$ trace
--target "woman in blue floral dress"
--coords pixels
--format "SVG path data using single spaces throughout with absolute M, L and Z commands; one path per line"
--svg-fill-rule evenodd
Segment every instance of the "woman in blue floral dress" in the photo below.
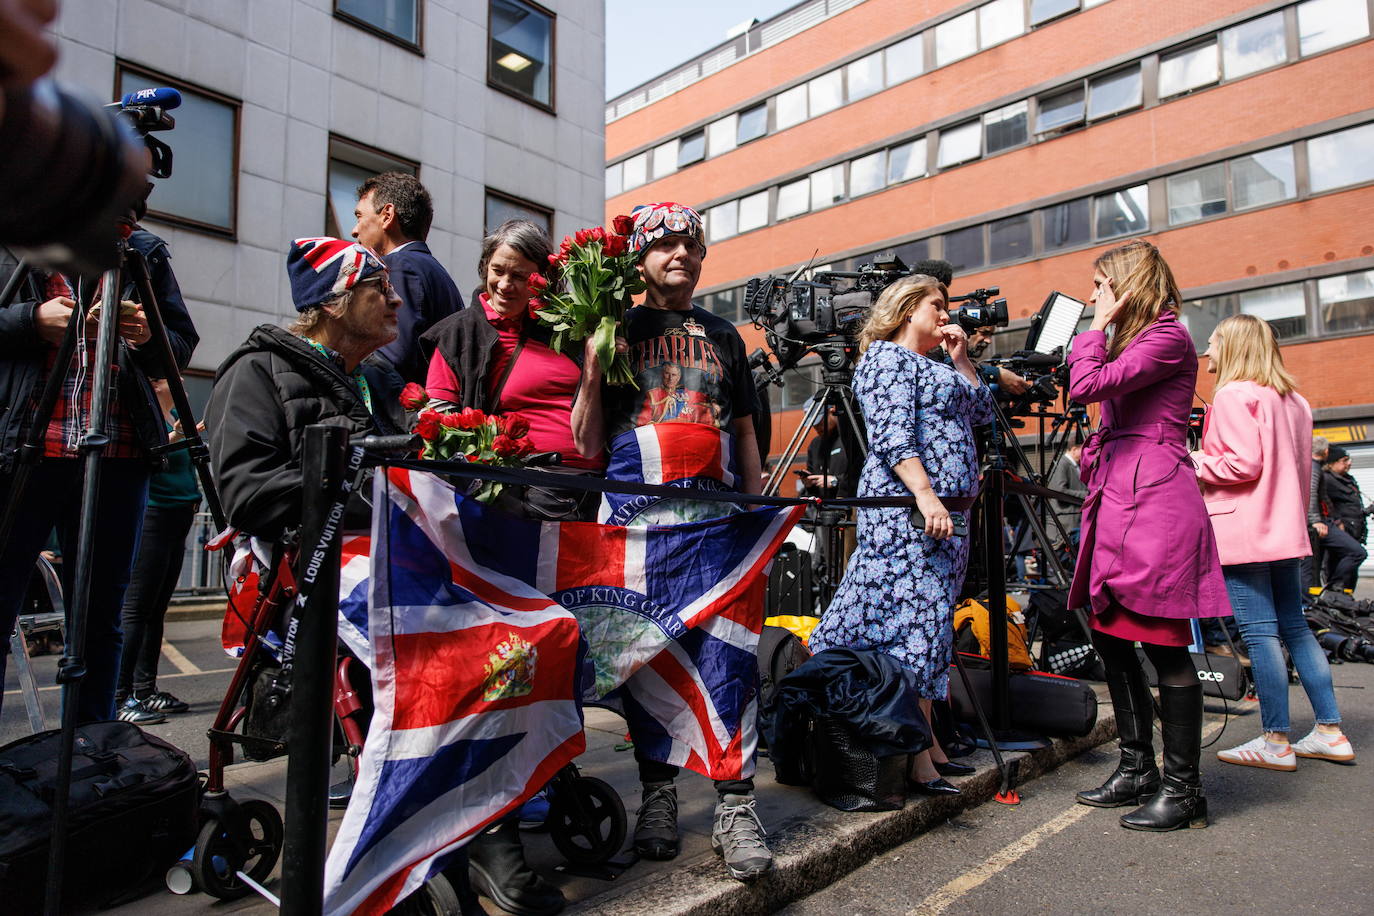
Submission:
M 914 496 L 925 528 L 914 528 L 909 508 L 867 508 L 858 512 L 858 543 L 836 595 L 810 639 L 812 651 L 841 646 L 887 653 L 915 672 L 920 685 L 922 712 L 929 718 L 932 700 L 947 697 L 954 606 L 965 574 L 970 542 L 966 536 L 954 536 L 950 509 L 942 499 L 962 508 L 978 490 L 978 469 L 972 427 L 991 421 L 992 397 L 968 358 L 966 333 L 950 321 L 946 288 L 931 276 L 913 275 L 890 285 L 878 299 L 860 338 L 861 357 L 853 384 L 867 425 L 869 448 L 859 487 L 859 496 Z M 914 758 L 914 788 L 932 794 L 954 794 L 959 791 L 940 776 L 965 770 L 949 763 L 938 745 Z M 953 367 L 922 355 L 942 343 L 949 354 Z

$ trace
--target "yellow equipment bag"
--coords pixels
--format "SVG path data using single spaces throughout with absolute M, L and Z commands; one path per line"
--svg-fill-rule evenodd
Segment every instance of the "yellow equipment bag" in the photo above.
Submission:
M 1010 671 L 1026 671 L 1033 667 L 1028 645 L 1028 631 L 1020 606 L 1014 599 L 1008 597 L 1006 601 L 1008 656 Z M 988 609 L 979 602 L 969 599 L 959 605 L 954 616 L 953 624 L 957 639 L 966 628 L 970 628 L 978 647 L 978 654 L 990 657 L 990 629 Z

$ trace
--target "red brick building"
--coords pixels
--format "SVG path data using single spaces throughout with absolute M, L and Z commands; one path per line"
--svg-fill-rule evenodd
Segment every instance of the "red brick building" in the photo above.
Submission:
M 742 287 L 752 277 L 787 272 L 808 262 L 849 270 L 882 251 L 896 250 L 909 265 L 922 257 L 944 257 L 958 268 L 952 293 L 995 284 L 1009 300 L 1014 329 L 998 347 L 1012 350 L 1051 289 L 1086 299 L 1095 255 L 1135 236 L 1154 240 L 1174 268 L 1187 300 L 1185 315 L 1200 350 L 1218 319 L 1239 310 L 1271 319 L 1285 341 L 1285 357 L 1333 440 L 1369 441 L 1374 408 L 1374 101 L 1374 4 L 1369 0 L 1309 0 L 1255 3 L 1244 0 L 998 0 L 953 4 L 924 0 L 808 0 L 607 104 L 607 216 L 655 199 L 689 202 L 706 214 L 710 247 L 699 288 L 701 305 L 739 322 L 751 349 L 762 339 L 742 312 Z M 814 374 L 800 371 L 773 399 L 776 410 L 793 411 L 814 387 Z M 1374 446 L 1356 461 L 1374 469 Z

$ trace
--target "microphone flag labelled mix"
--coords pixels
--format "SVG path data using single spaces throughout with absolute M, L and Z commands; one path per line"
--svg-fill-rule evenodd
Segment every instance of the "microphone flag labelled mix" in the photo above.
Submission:
M 620 710 L 635 729 L 641 754 L 722 780 L 752 776 L 757 738 L 757 645 L 763 617 L 763 591 L 771 559 L 804 508 L 759 509 L 701 522 L 634 529 L 588 522 L 539 523 L 488 509 L 433 475 L 394 468 L 376 476 L 369 627 L 376 711 L 364 746 L 359 781 L 327 864 L 325 912 L 381 912 L 417 888 L 475 833 L 524 803 L 583 748 L 581 701 Z

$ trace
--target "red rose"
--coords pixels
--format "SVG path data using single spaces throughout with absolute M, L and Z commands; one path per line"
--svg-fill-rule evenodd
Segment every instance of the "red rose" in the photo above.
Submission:
M 603 227 L 598 226 L 593 228 L 589 231 L 589 236 L 591 241 L 604 242 L 607 237 L 607 233 Z
M 484 424 L 486 420 L 486 416 L 479 410 L 470 407 L 463 409 L 459 415 L 460 419 L 460 428 L 469 430 L 478 428 Z
M 431 416 L 421 416 L 414 429 L 415 433 L 427 441 L 431 441 L 439 435 L 440 427 L 439 415 L 435 413 Z
M 603 244 L 603 250 L 605 255 L 609 257 L 618 257 L 624 255 L 628 249 L 627 241 L 624 236 L 616 235 L 612 235 L 607 238 Z
M 492 449 L 498 456 L 505 457 L 517 457 L 520 451 L 520 448 L 516 440 L 507 435 L 503 434 L 497 436 L 493 442 Z
M 458 414 L 452 413 L 446 413 L 442 415 L 440 422 L 443 427 L 453 429 L 461 429 L 461 418 Z
M 399 397 L 400 404 L 407 410 L 412 410 L 424 407 L 429 399 L 426 390 L 418 384 L 413 382 L 405 385 Z
M 575 232 L 574 239 L 576 246 L 585 246 L 591 239 L 590 233 L 585 229 L 580 229 Z
M 513 438 L 519 438 L 525 436 L 529 430 L 529 424 L 527 420 L 518 414 L 507 415 L 505 427 L 506 433 Z
M 527 308 L 530 319 L 538 320 L 538 310 L 543 308 L 544 304 L 542 300 L 538 298 L 529 298 Z
M 518 440 L 520 450 L 519 452 L 520 456 L 526 456 L 534 453 L 536 448 L 529 438 L 525 438 Z
M 530 274 L 526 281 L 527 286 L 530 291 L 537 296 L 543 293 L 549 285 L 547 279 L 538 272 L 535 272 Z
M 548 256 L 547 261 L 551 267 L 560 267 L 563 261 L 559 254 L 553 253 Z
M 622 236 L 629 236 L 633 231 L 634 222 L 631 217 L 624 215 L 619 215 L 613 218 L 612 224 L 615 232 Z

